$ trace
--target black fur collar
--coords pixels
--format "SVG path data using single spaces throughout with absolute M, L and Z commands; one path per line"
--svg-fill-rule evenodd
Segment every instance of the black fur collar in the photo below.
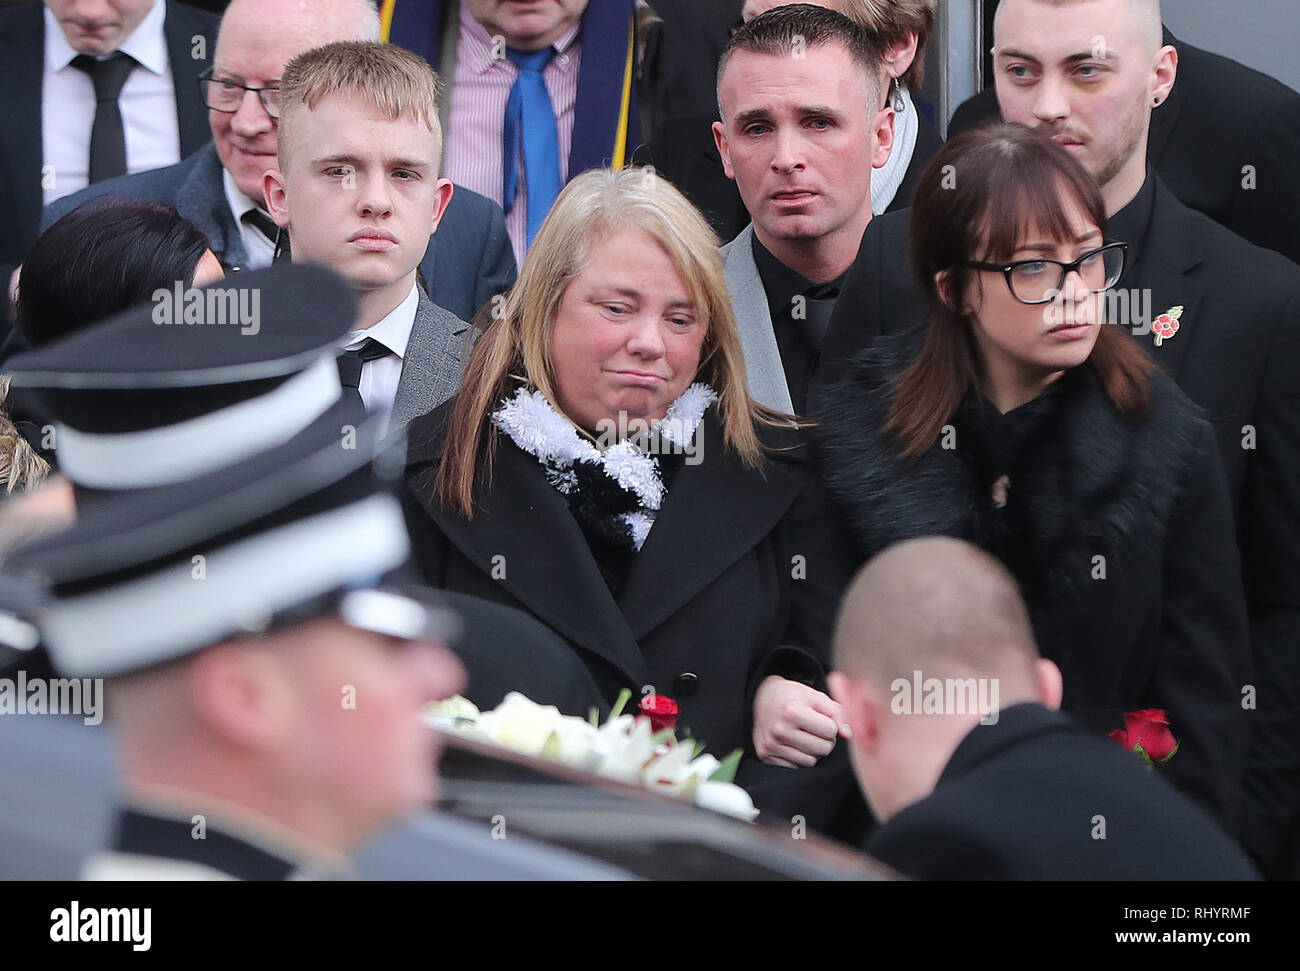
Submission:
M 1146 420 L 1131 422 L 1116 414 L 1092 369 L 1085 365 L 1061 390 L 1057 410 L 1045 438 L 1012 472 L 1012 509 L 1032 551 L 1029 563 L 1011 564 L 1030 601 L 1068 598 L 1089 580 L 1093 556 L 1120 556 L 1133 546 L 1160 542 L 1171 505 L 1183 486 L 1200 431 L 1196 407 L 1163 373 L 1152 374 L 1151 406 Z M 897 541 L 927 535 L 953 535 L 981 543 L 981 525 L 994 515 L 987 484 L 979 481 L 971 436 L 955 415 L 956 448 L 944 449 L 940 441 L 913 463 L 901 462 L 895 442 L 880 433 L 888 414 L 894 380 L 920 349 L 917 331 L 880 338 L 857 357 L 839 380 L 813 390 L 809 410 L 820 425 L 813 434 L 829 491 L 840 506 L 859 551 L 866 558 Z

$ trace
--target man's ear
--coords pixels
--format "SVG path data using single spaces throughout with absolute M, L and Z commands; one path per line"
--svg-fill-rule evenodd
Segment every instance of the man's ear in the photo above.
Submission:
M 278 168 L 267 171 L 263 177 L 263 194 L 268 213 L 279 227 L 286 227 L 290 226 L 290 215 L 287 200 L 287 192 L 283 176 Z
M 880 731 L 879 717 L 881 713 L 863 684 L 841 671 L 831 671 L 827 677 L 827 685 L 832 698 L 844 709 L 844 716 L 853 732 L 848 742 L 869 753 L 874 752 L 879 743 Z
M 724 171 L 727 177 L 734 181 L 735 176 L 729 152 L 725 123 L 716 121 L 711 124 L 716 146 L 722 161 Z
M 191 663 L 190 690 L 195 713 L 206 730 L 219 736 L 228 744 L 251 750 L 264 750 L 275 745 L 282 734 L 288 710 L 288 689 L 266 655 L 247 644 L 228 643 L 212 647 L 196 656 Z
M 1176 80 L 1178 61 L 1177 49 L 1166 44 L 1157 54 L 1154 71 L 1155 75 L 1155 82 L 1153 93 L 1155 103 L 1154 107 L 1163 104 L 1167 100 Z
M 435 207 L 433 212 L 430 229 L 430 236 L 436 231 L 454 194 L 454 184 L 448 179 L 443 178 L 438 180 L 436 191 Z
M 1043 704 L 1048 708 L 1054 710 L 1059 710 L 1063 695 L 1063 678 L 1060 670 L 1052 660 L 1040 658 L 1035 662 L 1039 693 Z
M 914 33 L 910 33 L 903 39 L 896 42 L 882 52 L 881 57 L 882 66 L 886 74 L 891 78 L 898 78 L 905 74 L 915 60 L 919 42 L 918 36 Z
M 888 162 L 893 148 L 895 112 L 892 107 L 886 107 L 877 113 L 873 122 L 873 133 L 876 143 L 871 162 L 873 168 L 881 168 Z

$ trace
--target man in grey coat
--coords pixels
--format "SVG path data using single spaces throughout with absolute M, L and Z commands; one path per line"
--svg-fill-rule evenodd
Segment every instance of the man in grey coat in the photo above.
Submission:
M 753 222 L 723 248 L 726 276 L 740 328 L 751 394 L 762 404 L 785 412 L 803 413 L 809 384 L 820 363 L 821 342 L 842 278 L 854 259 L 871 216 L 871 170 L 887 163 L 893 143 L 893 108 L 880 109 L 879 58 L 871 38 L 851 20 L 829 9 L 799 5 L 774 9 L 751 20 L 735 34 L 724 53 L 719 71 L 718 100 L 722 120 L 712 126 L 727 176 L 735 180 Z
M 442 147 L 436 76 L 422 59 L 400 47 L 369 42 L 338 42 L 300 54 L 285 68 L 280 97 L 279 169 L 266 172 L 263 189 L 273 219 L 291 232 L 294 260 L 307 260 L 329 266 L 352 284 L 360 309 L 355 327 L 341 342 L 340 374 L 345 388 L 359 395 L 368 412 L 387 416 L 387 431 L 398 432 L 413 418 L 432 410 L 458 389 L 469 328 L 465 322 L 434 303 L 416 280 L 420 261 L 455 191 L 450 181 L 438 176 Z

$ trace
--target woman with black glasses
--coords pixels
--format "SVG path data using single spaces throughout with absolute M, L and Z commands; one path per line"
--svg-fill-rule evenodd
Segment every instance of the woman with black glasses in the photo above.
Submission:
M 1126 711 L 1164 708 L 1180 748 L 1159 770 L 1235 834 L 1247 724 L 1243 697 L 1250 679 L 1246 618 L 1231 511 L 1210 424 L 1122 328 L 1106 324 L 1106 292 L 1123 271 L 1124 245 L 1105 242 L 1106 212 L 1096 183 L 1066 150 L 1038 132 L 1006 124 L 965 133 L 941 150 L 919 182 L 911 223 L 910 260 L 930 310 L 920 329 L 876 340 L 838 379 L 810 395 L 825 474 L 861 556 L 867 558 L 898 540 L 937 533 L 969 539 L 998 556 L 1014 573 L 1029 605 L 1039 647 L 1063 672 L 1065 708 L 1095 730 L 1122 729 Z

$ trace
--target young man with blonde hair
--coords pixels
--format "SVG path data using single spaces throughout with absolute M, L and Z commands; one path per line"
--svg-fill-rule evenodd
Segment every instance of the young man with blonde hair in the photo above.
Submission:
M 372 0 L 231 0 L 223 15 L 213 54 L 212 76 L 203 82 L 212 140 L 175 165 L 98 183 L 46 206 L 41 222 L 42 230 L 93 195 L 114 194 L 169 203 L 207 236 L 226 273 L 269 266 L 274 258 L 278 233 L 262 197 L 262 175 L 276 166 L 280 90 L 286 66 L 295 56 L 333 41 L 379 41 L 382 27 Z M 514 282 L 516 269 L 503 214 L 492 201 L 462 187 L 443 219 L 439 237 L 431 242 L 422 267 L 435 303 L 466 319 Z
M 432 302 L 417 279 L 417 270 L 453 194 L 452 182 L 438 176 L 442 150 L 437 77 L 422 58 L 396 46 L 365 42 L 338 42 L 303 53 L 288 64 L 281 85 L 279 169 L 265 173 L 262 188 L 275 223 L 289 230 L 295 260 L 322 263 L 350 281 L 361 305 L 356 328 L 343 339 L 340 371 L 346 388 L 359 395 L 368 412 L 386 414 L 391 432 L 450 397 L 459 385 L 467 323 Z

